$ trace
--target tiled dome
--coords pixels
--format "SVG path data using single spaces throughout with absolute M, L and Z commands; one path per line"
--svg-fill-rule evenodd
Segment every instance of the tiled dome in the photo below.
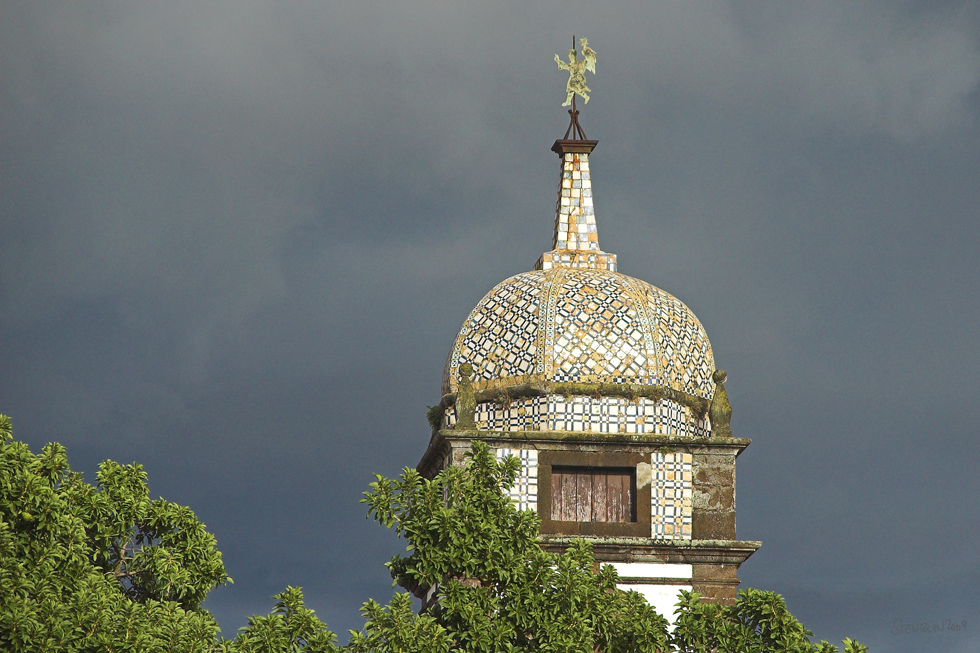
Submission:
M 472 391 L 488 390 L 463 419 L 483 430 L 559 431 L 702 437 L 713 433 L 705 408 L 715 392 L 713 355 L 708 338 L 694 314 L 675 297 L 647 283 L 617 272 L 617 255 L 600 250 L 594 214 L 589 156 L 596 141 L 558 140 L 553 149 L 562 159 L 552 250 L 542 253 L 533 271 L 513 276 L 494 287 L 470 313 L 455 339 L 443 372 L 443 428 L 453 428 L 457 421 L 455 400 L 460 384 L 460 365 L 472 364 Z M 680 392 L 651 396 L 651 385 Z M 635 394 L 625 384 L 639 385 Z
M 474 367 L 473 382 L 500 380 L 508 384 L 535 381 L 658 384 L 710 399 L 715 386 L 711 378 L 714 366 L 711 347 L 705 331 L 691 310 L 675 297 L 643 281 L 603 268 L 555 267 L 518 274 L 496 285 L 469 314 L 454 342 L 444 370 L 442 389 L 444 394 L 455 392 L 459 382 L 458 365 L 470 362 Z

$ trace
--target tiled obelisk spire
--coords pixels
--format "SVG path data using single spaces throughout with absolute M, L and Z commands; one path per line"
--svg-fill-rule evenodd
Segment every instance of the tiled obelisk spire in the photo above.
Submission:
M 535 269 L 545 270 L 557 267 L 603 269 L 616 272 L 617 260 L 615 255 L 602 252 L 599 247 L 593 204 L 589 155 L 598 143 L 594 140 L 588 140 L 578 121 L 578 111 L 575 103 L 576 95 L 580 95 L 588 102 L 588 88 L 585 84 L 584 71 L 595 72 L 595 52 L 588 47 L 587 40 L 582 39 L 584 60 L 578 60 L 573 39 L 573 48 L 569 53 L 569 63 L 563 62 L 556 56 L 559 68 L 570 71 L 566 104 L 571 104 L 569 126 L 563 138 L 556 140 L 552 148 L 562 159 L 561 177 L 556 208 L 553 249 L 542 254 L 535 265 Z
M 581 139 L 558 139 L 551 148 L 562 158 L 561 176 L 556 208 L 553 249 L 542 254 L 534 268 L 544 270 L 556 267 L 581 268 L 593 268 L 616 271 L 617 261 L 616 255 L 603 252 L 599 247 L 593 204 L 589 155 L 598 142 Z M 577 116 L 573 114 L 573 121 L 577 127 Z

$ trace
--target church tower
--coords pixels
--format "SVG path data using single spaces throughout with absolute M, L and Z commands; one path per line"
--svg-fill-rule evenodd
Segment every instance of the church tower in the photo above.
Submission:
M 738 584 L 737 569 L 762 543 L 735 539 L 735 462 L 751 441 L 734 437 L 730 427 L 731 408 L 724 389 L 726 373 L 715 368 L 711 346 L 702 325 L 688 307 L 664 290 L 618 272 L 616 255 L 600 250 L 592 193 L 590 157 L 598 141 L 586 139 L 573 102 L 569 131 L 552 145 L 561 165 L 552 249 L 543 253 L 532 270 L 499 282 L 468 315 L 453 343 L 444 369 L 441 400 L 435 412 L 433 435 L 417 469 L 430 478 L 447 466 L 462 464 L 473 440 L 485 441 L 498 456 L 515 455 L 522 463 L 519 480 L 509 493 L 519 509 L 535 509 L 541 518 L 540 542 L 546 550 L 561 551 L 574 537 L 590 540 L 597 560 L 616 567 L 622 588 L 639 591 L 662 614 L 670 619 L 679 589 L 695 590 L 708 600 L 733 603 Z

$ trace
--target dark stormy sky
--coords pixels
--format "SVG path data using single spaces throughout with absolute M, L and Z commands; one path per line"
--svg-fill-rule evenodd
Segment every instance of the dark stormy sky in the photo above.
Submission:
M 980 4 L 963 2 L 382 2 L 353 3 L 3 3 L 0 17 L 0 411 L 13 416 L 16 436 L 36 448 L 57 439 L 90 479 L 102 458 L 145 464 L 153 494 L 191 506 L 216 535 L 234 585 L 216 590 L 207 602 L 228 634 L 272 607 L 271 595 L 289 584 L 304 586 L 310 606 L 336 631 L 359 627 L 358 606 L 370 596 L 386 602 L 392 591 L 383 563 L 403 546 L 366 518 L 358 499 L 376 471 L 390 475 L 418 461 L 428 441 L 425 407 L 438 401 L 441 369 L 453 337 L 469 310 L 498 281 L 529 268 L 550 243 L 558 162 L 549 145 L 565 131 L 564 82 L 551 57 L 567 52 L 572 34 L 587 35 L 599 58 L 582 125 L 599 144 L 592 161 L 600 245 L 619 256 L 621 271 L 673 292 L 697 313 L 711 338 L 718 366 L 728 369 L 736 435 L 754 440 L 738 464 L 738 534 L 765 544 L 739 571 L 744 585 L 780 591 L 794 613 L 822 639 L 859 638 L 880 651 L 974 651 L 980 649 L 978 402 L 980 249 Z M 958 632 L 895 634 L 898 623 L 967 624 Z

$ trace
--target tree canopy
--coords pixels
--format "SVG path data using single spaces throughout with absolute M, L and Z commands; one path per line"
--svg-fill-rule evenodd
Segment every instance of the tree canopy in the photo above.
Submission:
M 517 510 L 502 490 L 515 482 L 520 463 L 514 458 L 496 459 L 485 445 L 476 443 L 467 466 L 449 468 L 430 480 L 407 468 L 397 480 L 378 476 L 364 498 L 370 516 L 408 541 L 408 550 L 388 563 L 394 582 L 404 588 L 386 606 L 370 600 L 363 605 L 364 628 L 352 632 L 345 647 L 305 604 L 300 588 L 286 587 L 268 616 L 252 616 L 234 639 L 222 639 L 216 621 L 201 606 L 210 589 L 229 582 L 214 538 L 189 508 L 149 497 L 146 474 L 141 466 L 102 462 L 94 486 L 70 469 L 64 446 L 49 443 L 38 455 L 12 437 L 9 419 L 0 415 L 0 649 L 7 651 L 209 651 L 229 653 L 401 653 L 554 651 L 592 653 L 634 652 L 725 653 L 738 651 L 830 653 L 838 650 L 827 642 L 810 643 L 811 634 L 788 611 L 780 595 L 744 589 L 733 607 L 706 603 L 692 592 L 680 596 L 674 629 L 637 594 L 616 589 L 617 575 L 610 566 L 597 566 L 588 543 L 577 541 L 562 554 L 544 552 L 536 542 L 539 520 L 534 512 Z M 418 614 L 412 593 L 428 596 L 427 609 Z M 867 647 L 844 639 L 844 653 L 862 653 Z
M 0 649 L 7 651 L 92 651 L 141 650 L 203 651 L 213 645 L 217 624 L 200 606 L 210 589 L 229 580 L 214 538 L 189 509 L 160 499 L 150 500 L 145 473 L 140 465 L 122 465 L 109 461 L 100 464 L 96 486 L 90 485 L 69 468 L 65 447 L 51 443 L 35 456 L 26 445 L 11 438 L 9 418 L 0 415 L 0 633 Z

